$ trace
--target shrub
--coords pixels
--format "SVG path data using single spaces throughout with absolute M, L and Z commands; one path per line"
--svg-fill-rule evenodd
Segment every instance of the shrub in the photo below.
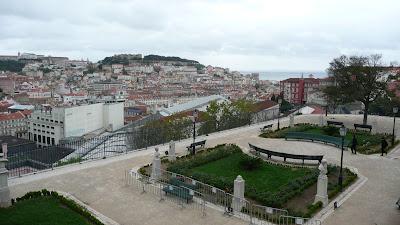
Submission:
M 45 189 L 40 190 L 42 191 L 35 191 L 26 193 L 24 196 L 16 198 L 16 202 L 19 202 L 25 200 L 38 198 L 43 197 L 48 197 L 50 196 L 60 201 L 60 203 L 67 207 L 76 212 L 87 219 L 93 224 L 98 225 L 105 225 L 95 217 L 88 211 L 72 200 L 68 199 L 61 195 L 60 195 L 55 191 L 49 191 Z M 12 204 L 14 204 L 13 201 L 15 199 L 12 199 Z
M 262 160 L 259 158 L 250 157 L 246 155 L 243 155 L 241 160 L 240 163 L 240 167 L 244 170 L 246 170 L 251 171 L 260 168 L 262 164 Z
M 339 128 L 332 126 L 326 126 L 322 127 L 322 132 L 323 130 L 324 134 L 331 136 L 340 136 L 339 132 Z

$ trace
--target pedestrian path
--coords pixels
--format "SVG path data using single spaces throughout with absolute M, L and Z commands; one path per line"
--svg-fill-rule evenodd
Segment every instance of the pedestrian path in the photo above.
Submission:
M 136 190 L 125 186 L 123 182 L 123 171 L 150 163 L 155 148 L 151 148 L 140 152 L 134 152 L 112 158 L 80 164 L 64 166 L 55 170 L 20 178 L 10 180 L 12 197 L 22 196 L 27 191 L 38 190 L 45 188 L 68 192 L 101 213 L 121 224 L 217 224 L 246 224 L 245 222 L 234 218 L 226 218 L 218 211 L 207 209 L 207 217 L 202 217 L 199 212 L 180 208 L 167 202 L 160 203 L 152 195 L 141 194 Z M 367 178 L 367 181 L 349 196 L 338 209 L 332 213 L 324 220 L 323 224 L 332 225 L 342 224 L 361 225 L 375 224 L 384 225 L 400 225 L 400 211 L 396 209 L 395 202 L 400 196 L 400 162 L 396 159 L 400 154 L 399 147 L 386 156 L 382 157 L 378 155 L 354 155 L 349 152 L 344 152 L 344 165 L 357 168 L 360 173 Z M 212 134 L 203 138 L 207 139 L 207 147 L 225 143 L 235 143 L 247 151 L 249 143 L 265 148 L 277 151 L 300 154 L 323 154 L 329 163 L 339 163 L 340 157 L 340 149 L 322 144 L 308 142 L 288 141 L 281 139 L 267 139 L 258 137 L 259 132 L 264 123 Z M 306 122 L 319 123 L 319 116 L 300 116 L 295 118 L 295 123 L 302 123 Z M 352 121 L 362 120 L 361 116 L 341 116 L 335 115 L 335 119 L 343 120 L 347 126 L 351 126 Z M 186 154 L 186 147 L 191 141 L 190 139 L 176 143 L 177 154 Z M 377 131 L 385 132 L 390 129 L 390 118 L 384 118 L 378 123 L 383 127 L 378 127 Z M 289 119 L 280 119 L 281 126 L 288 126 Z M 161 153 L 167 150 L 167 146 L 160 146 Z

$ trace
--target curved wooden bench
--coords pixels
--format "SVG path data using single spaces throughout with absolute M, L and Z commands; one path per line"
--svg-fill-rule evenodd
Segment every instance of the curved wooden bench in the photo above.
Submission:
M 286 163 L 286 159 L 298 159 L 302 160 L 304 166 L 304 161 L 307 160 L 315 160 L 319 162 L 320 164 L 323 157 L 323 155 L 301 155 L 293 154 L 278 152 L 273 151 L 261 148 L 253 145 L 249 143 L 249 147 L 257 152 L 262 153 L 267 155 L 269 159 L 273 156 L 282 157 Z
M 287 132 L 285 136 L 285 140 L 289 139 L 304 140 L 309 140 L 313 142 L 316 141 L 321 142 L 325 144 L 332 144 L 339 148 L 341 148 L 342 144 L 342 138 L 340 137 L 336 137 L 327 135 L 315 134 L 303 132 Z M 345 140 L 344 141 L 344 146 L 346 150 L 350 143 L 349 141 Z

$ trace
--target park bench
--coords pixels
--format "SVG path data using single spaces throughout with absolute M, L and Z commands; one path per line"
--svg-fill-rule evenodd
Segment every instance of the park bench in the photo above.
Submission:
M 189 189 L 195 190 L 199 187 L 197 185 L 191 184 L 185 182 L 180 180 L 177 178 L 172 177 L 169 181 L 170 184 L 175 186 L 188 188 Z
M 261 132 L 264 132 L 266 130 L 270 130 L 272 128 L 273 124 L 270 124 L 266 125 L 261 128 L 260 129 Z
M 356 131 L 358 127 L 359 128 L 364 129 L 369 129 L 369 131 L 370 133 L 372 129 L 372 125 L 362 124 L 354 124 L 354 127 Z
M 319 162 L 320 164 L 323 157 L 323 155 L 301 155 L 293 154 L 278 152 L 273 151 L 261 148 L 260 148 L 249 143 L 249 147 L 259 153 L 261 153 L 266 154 L 269 159 L 273 156 L 282 157 L 286 163 L 286 159 L 298 159 L 302 160 L 303 166 L 305 160 L 315 160 Z
M 335 137 L 327 135 L 316 134 L 301 132 L 287 132 L 285 138 L 285 140 L 292 139 L 311 140 L 312 142 L 317 141 L 322 142 L 325 144 L 332 144 L 339 148 L 341 147 L 342 143 L 342 138 L 340 137 Z M 344 143 L 344 147 L 346 147 L 346 149 L 349 144 L 349 141 L 345 140 Z
M 193 146 L 195 150 L 197 146 L 201 146 L 201 148 L 204 148 L 205 146 L 206 140 L 202 140 L 202 141 L 195 142 L 190 144 L 190 145 L 186 147 L 189 152 L 190 152 L 193 150 Z M 192 153 L 195 154 L 195 152 Z
M 171 185 L 166 185 L 162 190 L 164 191 L 167 196 L 169 194 L 180 198 L 186 200 L 186 203 L 190 203 L 188 202 L 193 199 L 193 195 L 191 195 L 189 189 L 183 188 L 184 187 L 179 187 Z
M 330 126 L 328 125 L 338 126 L 342 126 L 343 124 L 343 122 L 337 121 L 327 121 L 327 125 Z

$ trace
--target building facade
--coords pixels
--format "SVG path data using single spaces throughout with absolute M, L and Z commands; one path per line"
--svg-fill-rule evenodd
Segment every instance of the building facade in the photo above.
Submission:
M 28 136 L 29 140 L 35 141 L 39 147 L 59 144 L 60 140 L 72 137 L 80 137 L 95 131 L 112 131 L 121 128 L 124 124 L 124 118 L 123 103 L 115 103 L 111 104 L 100 103 L 77 106 L 53 108 L 45 106 L 40 110 L 34 111 L 29 118 L 28 124 L 29 128 Z
M 290 78 L 280 82 L 280 91 L 283 95 L 284 99 L 293 104 L 304 104 L 308 102 L 312 94 L 314 97 L 317 95 L 322 94 L 316 92 L 321 92 L 321 90 L 324 86 L 333 85 L 332 79 L 328 78 L 321 79 L 313 78 Z M 321 99 L 318 100 L 321 101 Z

